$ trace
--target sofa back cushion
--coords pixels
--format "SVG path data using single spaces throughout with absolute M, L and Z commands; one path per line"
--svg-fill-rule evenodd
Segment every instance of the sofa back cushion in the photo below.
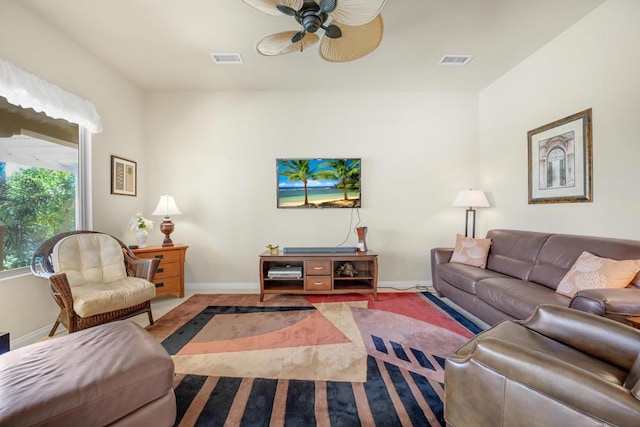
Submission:
M 532 270 L 528 280 L 544 285 L 552 289 L 556 289 L 561 280 L 571 268 L 582 252 L 586 251 L 603 258 L 610 258 L 616 260 L 631 260 L 640 259 L 640 241 L 586 236 L 559 234 L 554 234 L 547 239 L 540 251 L 537 261 Z
M 491 247 L 487 263 L 487 268 L 491 270 L 524 280 L 529 280 L 529 276 L 534 266 L 540 250 L 545 242 L 552 235 L 547 233 L 513 230 L 490 230 L 487 234 L 487 238 L 491 238 Z
M 76 234 L 61 239 L 54 247 L 51 258 L 55 273 L 62 272 L 66 273 L 69 283 L 71 287 L 78 286 L 88 283 L 112 282 L 126 277 L 126 272 L 123 251 L 118 241 L 106 234 L 91 233 L 87 234 Z

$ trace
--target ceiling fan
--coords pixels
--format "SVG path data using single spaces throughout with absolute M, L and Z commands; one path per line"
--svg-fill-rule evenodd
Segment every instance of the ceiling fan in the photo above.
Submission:
M 383 21 L 380 13 L 387 0 L 242 0 L 247 4 L 269 15 L 277 16 L 282 14 L 294 17 L 302 28 L 298 31 L 288 31 L 271 34 L 260 38 L 256 43 L 256 49 L 261 55 L 274 56 L 302 51 L 320 41 L 319 53 L 322 58 L 331 62 L 346 62 L 360 58 L 370 53 L 378 47 L 382 39 L 383 31 Z M 320 28 L 325 32 L 321 39 L 316 33 Z

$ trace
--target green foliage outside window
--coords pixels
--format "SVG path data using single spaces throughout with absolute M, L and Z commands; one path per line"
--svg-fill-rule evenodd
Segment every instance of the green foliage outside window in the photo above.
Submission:
M 71 173 L 38 168 L 22 168 L 14 172 L 7 177 L 5 173 L 5 164 L 0 161 L 0 227 L 4 226 L 3 258 L 4 270 L 12 269 L 29 265 L 33 250 L 42 242 L 48 238 L 58 233 L 75 229 L 75 175 Z

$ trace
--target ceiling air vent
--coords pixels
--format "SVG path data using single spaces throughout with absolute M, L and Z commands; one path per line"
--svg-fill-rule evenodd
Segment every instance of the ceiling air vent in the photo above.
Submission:
M 473 55 L 445 55 L 438 64 L 441 65 L 465 65 L 473 59 Z
M 211 53 L 210 55 L 216 64 L 243 64 L 242 56 L 238 53 Z

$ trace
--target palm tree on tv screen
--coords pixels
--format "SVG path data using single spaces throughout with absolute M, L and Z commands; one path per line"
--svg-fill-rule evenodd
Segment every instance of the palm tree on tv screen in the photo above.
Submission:
M 359 182 L 360 170 L 360 160 L 340 159 L 336 159 L 321 163 L 320 167 L 328 167 L 331 169 L 323 170 L 319 173 L 319 177 L 323 179 L 331 179 L 339 181 L 338 188 L 342 187 L 344 194 L 344 200 L 349 200 L 347 190 L 349 188 L 355 188 Z
M 280 175 L 287 177 L 290 182 L 300 181 L 303 183 L 304 191 L 304 206 L 309 206 L 308 197 L 308 190 L 307 186 L 309 180 L 314 180 L 318 178 L 318 174 L 317 169 L 312 167 L 309 160 L 280 160 L 279 164 L 281 168 Z

